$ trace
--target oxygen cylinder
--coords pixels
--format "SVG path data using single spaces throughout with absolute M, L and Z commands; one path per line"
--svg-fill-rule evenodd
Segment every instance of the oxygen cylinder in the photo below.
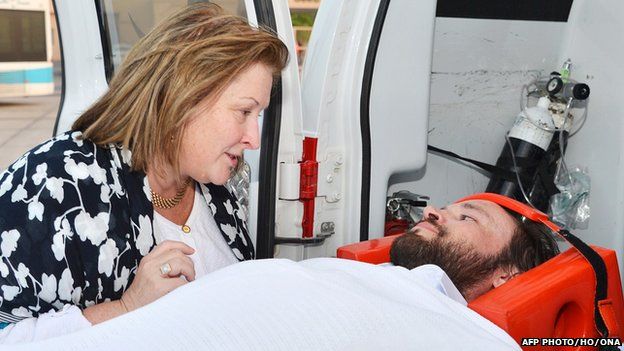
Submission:
M 535 192 L 536 174 L 540 162 L 544 161 L 548 152 L 552 147 L 551 142 L 553 138 L 555 126 L 551 115 L 548 109 L 550 102 L 549 97 L 541 97 L 536 106 L 527 108 L 519 114 L 509 132 L 509 141 L 505 145 L 496 163 L 498 167 L 511 171 L 516 171 L 523 180 L 522 186 L 530 199 L 532 198 L 531 194 Z M 526 201 L 516 179 L 507 179 L 493 173 L 485 192 L 499 193 L 526 203 Z M 539 209 L 545 211 L 548 204 L 547 199 L 540 204 L 533 203 Z M 515 158 L 515 167 L 511 149 Z M 538 190 L 539 194 L 545 191 Z

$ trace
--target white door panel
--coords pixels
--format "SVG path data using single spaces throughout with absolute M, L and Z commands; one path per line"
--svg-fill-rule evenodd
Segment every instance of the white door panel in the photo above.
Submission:
M 431 73 L 436 1 L 391 1 L 381 35 L 373 76 L 370 100 L 370 131 L 371 141 L 370 192 L 369 239 L 384 236 L 385 211 L 387 191 L 390 177 L 396 173 L 419 170 L 425 166 L 427 151 L 427 136 L 429 113 L 430 79 Z
M 59 35 L 62 45 L 64 83 L 63 88 L 63 98 L 55 133 L 59 134 L 69 130 L 74 120 L 105 92 L 107 85 L 104 67 L 104 60 L 96 9 L 94 1 L 55 0 L 57 14 L 59 21 Z
M 319 163 L 318 183 L 319 189 L 314 206 L 314 234 L 316 238 L 323 235 L 323 225 L 333 225 L 333 235 L 327 237 L 322 245 L 302 247 L 280 247 L 280 256 L 298 259 L 321 256 L 333 256 L 337 247 L 350 242 L 359 241 L 361 173 L 361 139 L 359 115 L 362 80 L 370 36 L 379 4 L 378 0 L 369 1 L 351 0 L 325 0 L 318 11 L 305 58 L 302 83 L 303 128 L 305 136 L 319 139 L 316 158 Z M 297 219 L 300 226 L 302 210 Z

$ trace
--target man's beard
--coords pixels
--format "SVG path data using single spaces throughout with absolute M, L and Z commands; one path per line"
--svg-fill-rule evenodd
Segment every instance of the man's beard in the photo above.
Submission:
M 501 263 L 500 255 L 486 255 L 478 253 L 475 249 L 468 246 L 463 243 L 452 242 L 445 239 L 447 232 L 446 228 L 432 221 L 428 221 L 438 229 L 439 235 L 431 239 L 426 239 L 416 234 L 408 232 L 395 240 L 392 245 L 390 253 L 392 264 L 411 269 L 426 264 L 434 264 L 443 269 L 460 292 L 465 296 L 470 289 L 488 277 Z

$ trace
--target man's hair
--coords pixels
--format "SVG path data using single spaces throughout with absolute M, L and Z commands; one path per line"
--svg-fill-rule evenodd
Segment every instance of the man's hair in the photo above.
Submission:
M 559 253 L 558 246 L 554 238 L 551 230 L 544 225 L 525 218 L 521 218 L 518 214 L 505 209 L 511 216 L 516 224 L 515 229 L 509 244 L 503 248 L 499 256 L 501 266 L 507 268 L 516 268 L 520 272 L 525 272 L 537 266 L 555 256 Z
M 120 144 L 132 151 L 132 170 L 146 171 L 149 163 L 155 161 L 169 163 L 178 175 L 178 160 L 182 136 L 190 116 L 198 111 L 198 104 L 203 100 L 215 101 L 236 76 L 257 63 L 265 64 L 276 78 L 288 63 L 288 48 L 268 29 L 251 27 L 244 18 L 224 14 L 219 6 L 212 4 L 194 4 L 170 16 L 137 42 L 124 61 L 109 84 L 109 90 L 93 105 L 76 120 L 71 129 L 83 131 L 83 137 L 101 146 L 111 143 Z

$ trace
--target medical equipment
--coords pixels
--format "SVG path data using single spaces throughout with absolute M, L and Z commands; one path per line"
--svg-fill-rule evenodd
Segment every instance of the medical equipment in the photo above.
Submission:
M 515 172 L 515 177 L 509 179 L 508 175 L 494 171 L 485 192 L 499 193 L 527 203 L 541 211 L 547 211 L 550 197 L 559 193 L 554 181 L 559 172 L 568 173 L 564 158 L 565 151 L 574 120 L 572 108 L 584 108 L 583 120 L 587 113 L 587 102 L 590 92 L 589 85 L 569 79 L 571 60 L 566 60 L 560 73 L 554 72 L 546 79 L 538 79 L 522 89 L 521 111 L 505 138 L 506 142 L 496 164 L 497 168 Z M 538 99 L 536 106 L 528 106 L 529 98 Z
M 463 198 L 456 202 L 481 199 L 494 202 L 533 221 L 544 224 L 570 242 L 574 247 L 481 296 L 470 303 L 468 306 L 505 330 L 520 344 L 523 338 L 608 338 L 624 338 L 624 301 L 615 251 L 602 248 L 588 246 L 566 230 L 560 228 L 550 221 L 547 215 L 518 201 L 498 194 L 482 193 Z M 392 243 L 397 236 L 390 236 L 379 239 L 347 245 L 338 249 L 337 257 L 357 260 L 377 264 L 389 261 L 389 251 Z M 580 346 L 573 350 L 596 350 L 592 347 Z M 547 349 L 531 346 L 527 350 Z
M 564 83 L 562 79 L 556 76 L 550 79 L 547 84 L 546 89 L 549 95 L 554 96 L 560 93 L 562 97 L 566 100 L 572 98 L 578 100 L 584 100 L 588 98 L 590 93 L 590 90 L 588 85 L 584 83 L 580 83 L 572 82 Z

